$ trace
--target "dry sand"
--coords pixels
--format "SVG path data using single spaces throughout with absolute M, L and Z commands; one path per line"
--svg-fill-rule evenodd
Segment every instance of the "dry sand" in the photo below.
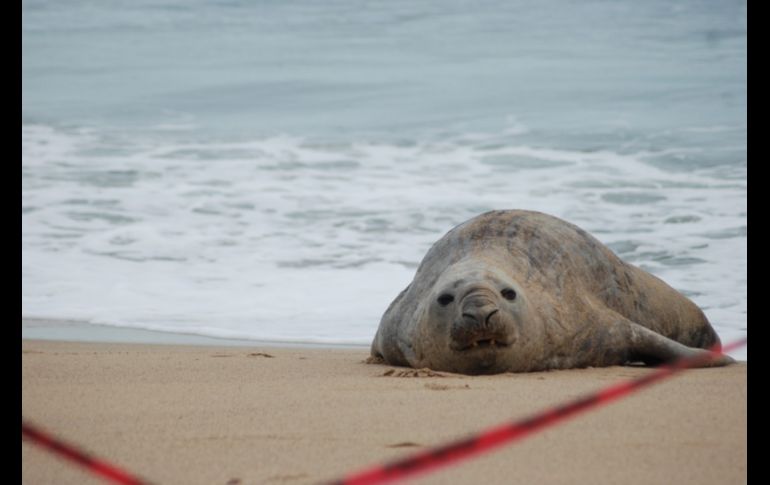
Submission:
M 213 347 L 30 341 L 22 341 L 22 417 L 127 469 L 159 484 L 298 484 L 322 482 L 368 465 L 394 458 L 528 414 L 610 384 L 649 372 L 643 368 L 619 367 L 490 376 L 401 377 L 388 366 L 365 364 L 367 350 Z M 412 483 L 493 484 L 739 484 L 747 481 L 747 365 L 743 363 L 724 368 L 690 370 L 674 378 L 481 457 L 418 478 Z M 103 483 L 74 466 L 23 440 L 22 445 L 22 480 L 28 484 Z

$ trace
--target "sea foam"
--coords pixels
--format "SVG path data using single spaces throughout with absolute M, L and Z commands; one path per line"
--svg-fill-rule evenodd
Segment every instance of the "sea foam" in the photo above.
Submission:
M 747 333 L 746 160 L 725 157 L 724 163 L 682 170 L 659 161 L 693 154 L 692 146 L 578 150 L 531 143 L 521 127 L 496 133 L 477 133 L 397 141 L 327 140 L 285 135 L 230 141 L 106 135 L 100 132 L 29 124 L 22 126 L 22 316 L 78 319 L 97 323 L 223 337 L 316 342 L 369 343 L 388 304 L 409 282 L 428 247 L 456 224 L 487 210 L 513 208 L 543 211 L 580 225 L 614 250 L 622 258 L 661 277 L 701 306 L 725 342 Z M 733 354 L 745 360 L 745 348 Z

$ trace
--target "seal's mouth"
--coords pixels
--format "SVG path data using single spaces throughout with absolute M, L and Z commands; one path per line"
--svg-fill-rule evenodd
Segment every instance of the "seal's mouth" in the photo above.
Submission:
M 461 352 L 478 351 L 504 349 L 511 346 L 511 343 L 503 339 L 486 337 L 473 340 L 466 344 L 461 344 L 455 343 L 452 347 L 456 350 Z

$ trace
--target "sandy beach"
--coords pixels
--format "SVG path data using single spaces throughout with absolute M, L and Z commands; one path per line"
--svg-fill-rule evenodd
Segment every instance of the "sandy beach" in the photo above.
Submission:
M 642 375 L 650 369 L 625 367 L 486 376 L 435 375 L 401 376 L 404 369 L 365 363 L 367 349 L 336 349 L 89 343 L 22 340 L 22 414 L 25 419 L 157 484 L 300 484 L 324 482 L 369 465 L 391 459 L 519 417 L 628 378 Z M 413 483 L 571 484 L 576 483 L 611 484 L 739 484 L 747 481 L 747 363 L 722 368 L 690 370 L 669 380 L 486 455 L 415 479 Z M 22 440 L 22 482 L 29 484 L 103 483 L 78 467 Z

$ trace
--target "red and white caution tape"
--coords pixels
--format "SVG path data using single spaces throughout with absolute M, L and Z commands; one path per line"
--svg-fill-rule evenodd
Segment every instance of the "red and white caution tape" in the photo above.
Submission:
M 537 431 L 565 420 L 587 410 L 606 404 L 675 374 L 687 368 L 699 365 L 720 355 L 717 351 L 680 360 L 668 365 L 660 367 L 641 377 L 619 383 L 556 407 L 550 408 L 523 419 L 493 427 L 466 438 L 417 453 L 383 465 L 377 465 L 351 474 L 330 483 L 337 485 L 373 485 L 406 478 L 421 473 L 447 466 L 492 450 L 503 445 L 523 438 Z M 724 352 L 744 346 L 748 339 L 744 338 L 723 347 Z
M 43 447 L 56 454 L 79 464 L 94 474 L 110 480 L 115 483 L 127 485 L 147 485 L 151 482 L 141 479 L 105 461 L 92 456 L 77 446 L 60 440 L 25 421 L 22 417 L 22 438 L 27 439 Z

